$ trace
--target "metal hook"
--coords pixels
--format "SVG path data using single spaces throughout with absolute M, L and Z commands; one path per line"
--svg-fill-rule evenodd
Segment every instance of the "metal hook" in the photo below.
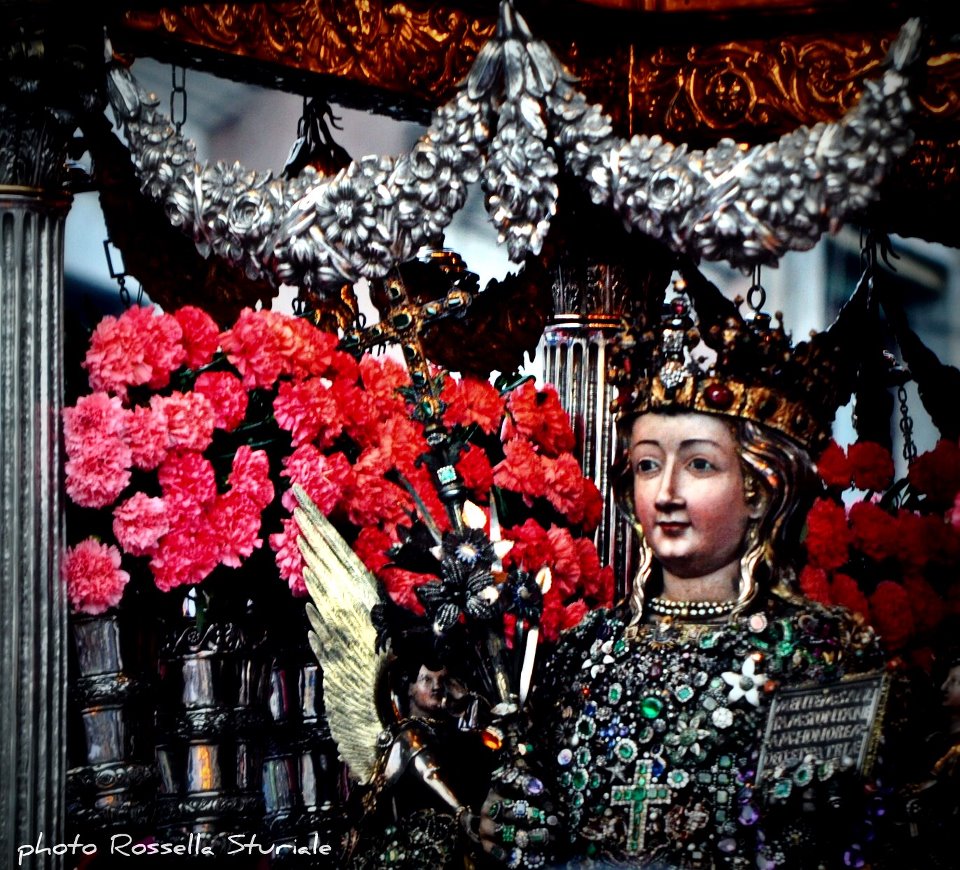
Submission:
M 753 284 L 748 290 L 746 296 L 747 303 L 756 315 L 761 313 L 766 303 L 767 294 L 761 283 L 761 268 L 758 264 L 753 271 Z M 758 302 L 754 300 L 755 294 L 759 294 Z

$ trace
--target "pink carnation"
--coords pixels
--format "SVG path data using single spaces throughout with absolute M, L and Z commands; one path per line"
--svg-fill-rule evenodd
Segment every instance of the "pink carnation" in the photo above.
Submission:
M 231 491 L 217 497 L 213 504 L 206 510 L 211 540 L 218 544 L 218 560 L 227 567 L 237 568 L 263 543 L 259 537 L 261 522 L 260 510 L 248 496 L 239 491 Z
M 166 458 L 170 445 L 166 415 L 162 407 L 150 407 L 136 406 L 128 411 L 127 422 L 127 440 L 130 447 L 133 467 L 151 472 Z
M 73 502 L 81 507 L 96 508 L 107 507 L 117 499 L 130 482 L 132 458 L 130 449 L 117 438 L 106 438 L 98 445 L 98 449 L 71 458 L 65 463 L 66 491 Z
M 95 392 L 78 398 L 75 406 L 66 408 L 62 411 L 65 448 L 68 454 L 78 454 L 88 452 L 90 445 L 95 445 L 103 438 L 121 438 L 125 431 L 125 414 L 120 398 L 108 396 L 105 392 Z
M 62 574 L 65 581 L 68 599 L 74 611 L 90 614 L 99 614 L 119 604 L 125 586 L 129 580 L 129 574 L 121 569 L 121 555 L 119 550 L 111 545 L 104 545 L 91 537 L 66 551 L 62 566 Z
M 327 515 L 331 514 L 340 502 L 352 478 L 353 470 L 347 458 L 340 452 L 327 456 L 311 445 L 302 445 L 283 461 L 284 469 L 280 474 L 288 478 L 291 484 L 299 484 L 311 498 L 321 512 Z M 281 503 L 291 514 L 298 504 L 291 487 L 283 493 Z
M 211 444 L 215 421 L 214 409 L 207 397 L 199 393 L 192 392 L 186 393 L 174 392 L 168 396 L 151 396 L 150 407 L 158 414 L 162 413 L 167 422 L 168 435 L 171 447 L 199 452 L 204 450 Z
M 114 509 L 113 531 L 123 551 L 134 556 L 149 555 L 155 551 L 161 538 L 169 531 L 170 526 L 167 514 L 167 508 L 162 499 L 148 496 L 142 492 L 138 492 Z
M 189 452 L 176 452 L 170 454 L 158 469 L 158 478 L 163 494 L 164 500 L 168 507 L 171 524 L 174 528 L 183 527 L 201 515 L 205 507 L 213 502 L 217 495 L 217 489 L 215 471 L 209 460 L 197 453 Z
M 307 593 L 303 575 L 303 559 L 298 543 L 299 528 L 295 519 L 291 517 L 283 520 L 282 532 L 269 535 L 269 544 L 276 554 L 276 562 L 279 574 L 282 579 L 286 580 L 292 593 L 296 597 L 305 597 Z
M 150 562 L 155 584 L 159 590 L 165 592 L 182 585 L 195 585 L 207 577 L 219 563 L 220 547 L 212 538 L 204 521 L 197 521 L 192 524 L 176 528 L 163 537 Z
M 194 392 L 204 396 L 208 399 L 213 409 L 216 428 L 229 432 L 234 431 L 244 420 L 248 407 L 249 397 L 240 380 L 230 372 L 204 372 L 197 377 L 194 387 Z
M 147 385 L 152 389 L 158 389 L 168 385 L 171 373 L 183 364 L 187 355 L 181 343 L 182 331 L 175 318 L 167 314 L 157 314 L 153 307 L 131 306 L 118 319 L 107 315 L 95 328 L 83 366 L 87 369 L 92 390 L 104 390 L 125 397 L 129 386 Z
M 314 442 L 321 449 L 331 446 L 344 427 L 338 412 L 337 402 L 324 381 L 319 378 L 312 378 L 306 381 L 281 383 L 273 405 L 274 414 L 278 425 L 292 434 L 293 445 L 298 446 Z
M 182 331 L 181 342 L 185 352 L 185 363 L 189 368 L 198 369 L 210 363 L 219 346 L 219 331 L 216 323 L 206 312 L 197 307 L 187 305 L 172 313 Z
M 233 458 L 232 469 L 227 481 L 232 490 L 248 497 L 261 512 L 274 498 L 274 488 L 270 476 L 269 455 L 263 450 L 254 450 L 246 445 L 240 445 Z

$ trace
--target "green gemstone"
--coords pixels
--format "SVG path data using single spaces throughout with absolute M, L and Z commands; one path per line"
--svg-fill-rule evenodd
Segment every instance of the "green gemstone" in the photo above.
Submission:
M 721 768 L 732 768 L 732 758 L 727 755 L 722 755 L 718 760 L 718 766 Z
M 644 717 L 650 719 L 656 718 L 661 712 L 663 708 L 663 702 L 658 698 L 650 696 L 642 700 L 641 707 L 641 712 Z
M 625 640 L 621 639 L 614 644 L 613 649 L 615 653 L 621 653 L 625 650 L 627 645 Z
M 684 703 L 692 698 L 694 694 L 694 689 L 688 685 L 682 685 L 675 692 L 677 699 L 683 703 Z
M 611 686 L 608 693 L 609 702 L 614 704 L 618 702 L 622 696 L 622 686 L 617 683 Z
M 647 789 L 639 786 L 634 788 L 632 792 L 631 799 L 637 802 L 641 802 L 645 800 L 647 796 Z
M 620 758 L 626 761 L 632 760 L 636 755 L 636 748 L 630 743 L 625 741 L 618 744 L 616 751 Z
M 725 804 L 728 802 L 729 796 L 728 792 L 724 790 L 720 789 L 715 792 L 715 799 L 716 803 L 721 804 Z
M 440 467 L 437 471 L 437 477 L 441 484 L 445 484 L 453 482 L 456 478 L 456 470 L 450 465 Z
M 785 798 L 789 796 L 792 790 L 792 784 L 786 780 L 780 780 L 775 786 L 773 790 L 774 796 L 778 798 Z
M 588 779 L 587 773 L 583 770 L 579 770 L 574 773 L 572 782 L 573 788 L 579 791 L 586 787 Z
M 591 788 L 596 789 L 600 785 L 601 779 L 599 772 L 595 772 L 590 776 L 589 784 Z

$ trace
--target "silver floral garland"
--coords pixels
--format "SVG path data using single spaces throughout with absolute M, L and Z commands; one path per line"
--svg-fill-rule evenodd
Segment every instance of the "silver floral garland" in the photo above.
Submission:
M 212 166 L 197 164 L 194 144 L 180 135 L 122 65 L 110 65 L 110 100 L 130 144 L 143 189 L 163 204 L 170 221 L 191 234 L 201 254 L 219 256 L 243 267 L 249 277 L 321 290 L 365 277 L 377 278 L 413 256 L 422 245 L 439 245 L 445 228 L 465 202 L 469 185 L 480 179 L 491 220 L 514 263 L 539 252 L 557 207 L 559 165 L 585 184 L 593 201 L 614 208 L 627 224 L 697 259 L 724 260 L 746 271 L 759 263 L 774 265 L 787 250 L 808 250 L 826 230 L 832 229 L 876 199 L 879 179 L 913 141 L 908 122 L 913 107 L 910 74 L 920 58 L 922 28 L 916 18 L 907 22 L 891 49 L 882 78 L 867 82 L 861 101 L 838 122 L 801 127 L 772 143 L 746 148 L 727 138 L 703 152 L 673 145 L 656 136 L 615 137 L 609 116 L 586 99 L 549 47 L 534 37 L 509 0 L 502 0 L 496 35 L 483 46 L 455 97 L 437 109 L 428 130 L 406 155 L 362 157 L 332 177 L 322 177 L 309 167 L 291 181 L 218 162 Z

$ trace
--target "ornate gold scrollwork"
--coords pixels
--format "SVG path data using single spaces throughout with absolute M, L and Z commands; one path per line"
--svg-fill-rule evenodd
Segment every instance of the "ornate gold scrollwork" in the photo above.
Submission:
M 402 3 L 355 3 L 338 0 L 305 0 L 301 2 L 199 5 L 173 9 L 128 12 L 123 20 L 128 28 L 142 32 L 163 32 L 178 41 L 304 72 L 339 77 L 390 91 L 397 91 L 434 105 L 446 97 L 468 69 L 477 51 L 494 31 L 494 17 L 480 18 L 453 7 L 434 5 L 418 9 Z

